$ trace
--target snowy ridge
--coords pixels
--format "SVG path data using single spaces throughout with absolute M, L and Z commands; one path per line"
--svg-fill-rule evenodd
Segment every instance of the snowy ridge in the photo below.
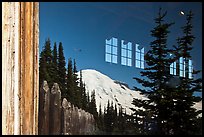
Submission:
M 112 101 L 115 106 L 115 103 L 118 107 L 121 106 L 126 109 L 126 113 L 129 114 L 133 113 L 132 112 L 131 107 L 135 108 L 134 105 L 132 105 L 133 98 L 144 99 L 148 99 L 144 96 L 139 94 L 142 92 L 138 91 L 135 91 L 130 89 L 121 82 L 114 80 L 98 71 L 91 69 L 85 69 L 87 70 L 82 70 L 82 81 L 85 82 L 86 88 L 85 86 L 87 93 L 88 91 L 90 96 L 93 90 L 95 91 L 96 101 L 97 110 L 99 110 L 100 103 L 101 105 L 102 111 L 105 109 L 103 108 L 107 106 L 108 99 L 111 104 Z M 202 101 L 200 102 L 195 104 L 194 107 L 199 110 L 202 110 Z M 78 75 L 79 77 L 79 73 L 78 71 Z
M 111 104 L 112 101 L 115 106 L 115 103 L 118 107 L 121 106 L 124 108 L 126 108 L 126 112 L 127 114 L 131 114 L 132 110 L 129 109 L 132 107 L 134 108 L 134 105 L 132 105 L 133 98 L 147 99 L 144 96 L 140 95 L 140 92 L 131 90 L 124 85 L 121 84 L 116 82 L 107 76 L 95 70 L 89 69 L 85 70 L 82 70 L 82 81 L 85 82 L 86 86 L 86 91 L 89 92 L 89 96 L 94 89 L 95 91 L 96 100 L 97 110 L 99 110 L 100 103 L 101 105 L 102 111 L 107 105 L 108 99 Z

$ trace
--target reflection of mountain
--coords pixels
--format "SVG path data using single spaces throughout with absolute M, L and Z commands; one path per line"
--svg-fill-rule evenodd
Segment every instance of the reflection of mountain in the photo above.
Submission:
M 131 107 L 135 107 L 131 104 L 133 100 L 133 98 L 148 99 L 142 95 L 140 95 L 140 91 L 136 91 L 129 89 L 127 84 L 124 83 L 119 81 L 113 80 L 107 76 L 95 70 L 88 69 L 86 70 L 82 70 L 82 78 L 86 85 L 86 91 L 90 91 L 89 92 L 90 95 L 92 91 L 95 90 L 96 98 L 96 103 L 98 111 L 100 103 L 103 111 L 104 106 L 106 106 L 109 99 L 110 102 L 112 102 L 118 106 L 123 106 L 121 107 L 126 108 L 126 111 L 129 115 L 132 111 L 130 109 Z M 195 107 L 198 109 L 202 109 L 202 102 L 200 102 L 195 105 Z

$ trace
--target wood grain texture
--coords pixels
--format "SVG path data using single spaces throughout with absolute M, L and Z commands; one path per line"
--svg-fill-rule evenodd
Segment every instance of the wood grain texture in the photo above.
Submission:
M 39 2 L 3 2 L 2 5 L 2 69 L 2 134 L 38 134 L 38 102 L 39 94 L 38 96 L 39 84 L 38 76 L 39 70 L 38 66 L 39 38 Z

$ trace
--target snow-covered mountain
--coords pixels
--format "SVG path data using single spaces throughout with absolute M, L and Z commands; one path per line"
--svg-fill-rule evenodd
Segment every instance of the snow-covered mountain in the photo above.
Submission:
M 135 91 L 128 88 L 128 85 L 122 82 L 114 80 L 98 71 L 91 69 L 85 69 L 87 70 L 82 70 L 82 81 L 85 82 L 86 86 L 86 91 L 89 92 L 90 95 L 93 90 L 95 91 L 96 100 L 97 110 L 99 110 L 100 103 L 103 111 L 104 106 L 107 106 L 108 99 L 109 100 L 111 104 L 112 101 L 114 105 L 121 106 L 126 109 L 126 113 L 129 114 L 131 114 L 132 110 L 129 108 L 133 107 L 134 109 L 134 105 L 132 105 L 133 98 L 146 99 L 148 98 L 144 97 L 146 96 L 140 95 L 140 91 Z M 194 105 L 198 110 L 202 109 L 202 101 Z

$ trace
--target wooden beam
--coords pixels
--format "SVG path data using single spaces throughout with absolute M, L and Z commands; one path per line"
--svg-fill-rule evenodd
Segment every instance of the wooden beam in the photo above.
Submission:
M 3 2 L 2 5 L 2 69 L 2 134 L 38 134 L 38 114 L 39 82 L 38 78 L 39 68 L 38 64 L 39 40 L 39 2 Z

